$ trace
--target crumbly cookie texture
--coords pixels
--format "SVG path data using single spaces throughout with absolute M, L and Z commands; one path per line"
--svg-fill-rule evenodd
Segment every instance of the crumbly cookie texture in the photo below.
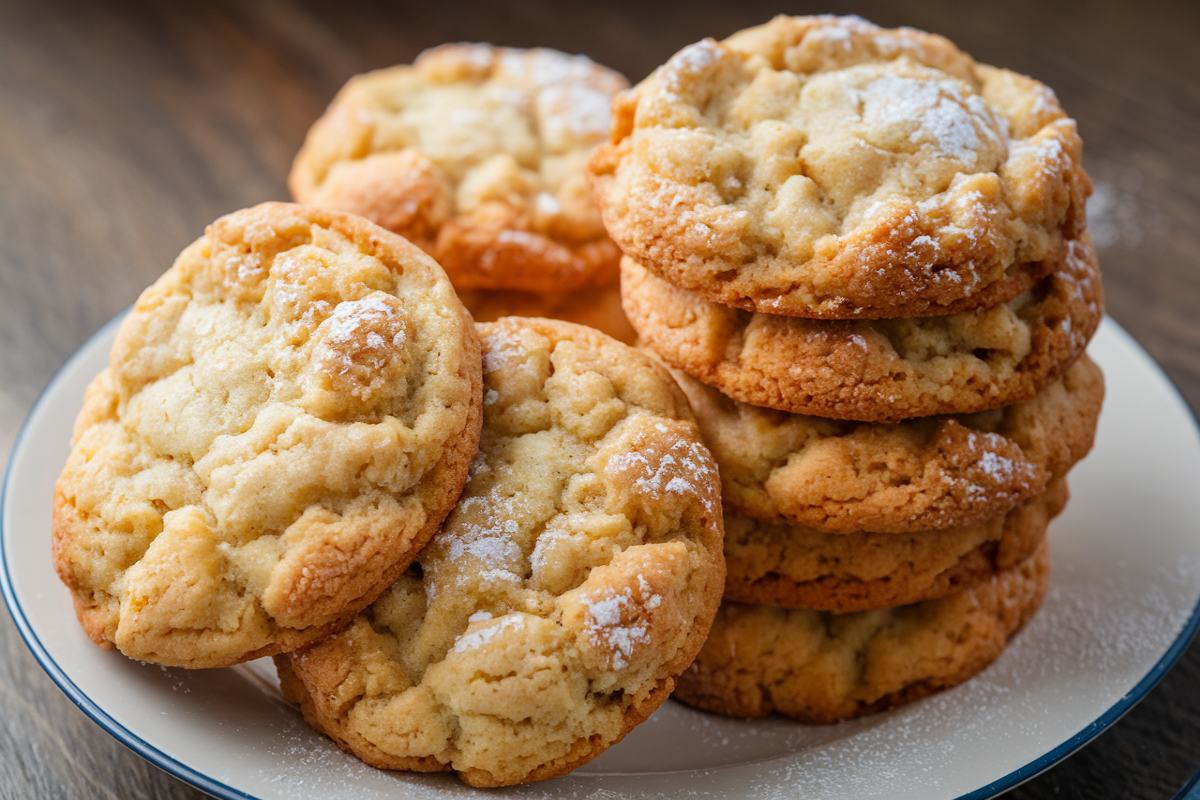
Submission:
M 55 569 L 72 592 L 79 620 L 95 643 L 142 660 L 184 667 L 218 667 L 301 647 L 340 628 L 397 578 L 433 534 L 456 500 L 476 449 L 482 417 L 480 348 L 475 330 L 441 269 L 424 251 L 357 216 L 270 202 L 218 219 L 139 300 L 119 330 L 107 367 L 90 386 L 74 429 L 73 449 L 55 488 L 53 523 Z
M 1015 567 L 1036 552 L 1050 522 L 1064 507 L 1069 496 L 1065 477 L 1054 480 L 1042 494 L 1010 510 L 974 524 L 903 534 L 857 532 L 844 534 L 830 534 L 782 520 L 759 520 L 725 509 L 727 578 L 724 598 L 731 601 L 842 612 L 887 608 L 945 596 L 993 577 L 999 571 Z
M 1045 540 L 1032 558 L 984 583 L 943 598 L 895 608 L 844 614 L 724 602 L 704 648 L 691 667 L 681 676 L 674 697 L 699 708 L 740 717 L 761 717 L 774 711 L 805 722 L 828 723 L 856 717 L 910 702 L 961 683 L 984 669 L 1002 653 L 1007 640 L 1038 610 L 1049 580 L 1049 551 Z
M 570 290 L 614 281 L 620 252 L 604 231 L 584 173 L 589 151 L 608 135 L 612 97 L 628 85 L 623 77 L 585 58 L 546 49 L 519 50 L 479 44 L 445 45 L 423 53 L 413 65 L 381 70 L 352 78 L 311 129 L 288 178 L 291 192 L 298 201 L 357 213 L 409 238 L 439 260 L 458 289 L 488 288 L 539 292 Z
M 588 328 L 555 321 L 509 318 L 479 327 L 484 345 L 485 412 L 481 446 L 461 501 L 412 569 L 344 631 L 309 649 L 277 659 L 285 696 L 299 703 L 311 724 L 369 763 L 385 768 L 423 771 L 452 770 L 475 787 L 507 785 L 558 776 L 595 757 L 658 708 L 701 645 L 720 601 L 724 578 L 718 472 L 691 419 L 686 400 L 665 372 L 647 357 Z
M 615 284 L 569 292 L 536 293 L 499 290 L 463 290 L 457 294 L 477 322 L 493 322 L 505 316 L 540 317 L 559 319 L 592 327 L 628 345 L 636 345 L 637 335 L 623 311 L 619 285 Z
M 589 169 L 605 225 L 623 251 L 676 285 L 718 302 L 766 313 L 827 318 L 877 318 L 931 314 L 1002 279 L 1013 265 L 1042 261 L 1085 228 L 1085 201 L 1092 187 L 1081 166 L 1081 139 L 1051 90 L 1036 80 L 975 62 L 944 38 L 909 29 L 885 30 L 855 17 L 781 17 L 718 42 L 708 39 L 685 48 L 615 103 L 610 141 L 595 151 Z
M 919 417 L 892 424 L 843 421 L 771 410 L 736 401 L 678 371 L 674 376 L 688 396 L 704 437 L 720 466 L 725 506 L 760 519 L 782 518 L 827 533 L 881 532 L 904 533 L 966 525 L 1000 514 L 1044 490 L 1050 480 L 1064 475 L 1090 451 L 1104 395 L 1102 371 L 1084 354 L 1061 376 L 1028 401 L 971 415 Z
M 817 320 L 749 312 L 705 300 L 658 278 L 628 257 L 622 261 L 623 306 L 641 341 L 671 365 L 743 402 L 795 413 L 851 420 L 893 422 L 916 416 L 971 413 L 1028 400 L 1063 371 L 1081 354 L 1103 316 L 1103 294 L 1094 248 L 1088 236 L 1069 242 L 1061 267 L 1013 301 L 986 309 L 947 316 L 877 320 Z

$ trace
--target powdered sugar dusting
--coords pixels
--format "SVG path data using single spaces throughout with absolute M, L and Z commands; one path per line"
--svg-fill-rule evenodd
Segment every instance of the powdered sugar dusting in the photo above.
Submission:
M 520 557 L 520 550 L 510 537 L 499 531 L 465 526 L 464 535 L 451 541 L 448 548 L 448 560 L 453 562 L 468 554 L 478 560 L 485 568 L 496 569 Z M 507 523 L 516 524 L 510 519 Z
M 361 299 L 341 302 L 337 305 L 329 319 L 330 329 L 328 338 L 331 342 L 348 343 L 358 339 L 360 330 L 379 320 L 396 320 L 396 309 L 384 300 L 381 294 L 373 294 Z M 400 329 L 393 335 L 392 346 L 402 347 L 407 339 L 404 330 Z M 383 346 L 383 339 L 377 334 L 373 334 L 377 347 Z M 369 333 L 366 341 L 371 342 Z
M 504 329 L 497 329 L 487 336 L 483 343 L 484 354 L 483 361 L 483 374 L 487 375 L 503 368 L 515 366 L 525 360 L 525 352 L 518 340 L 514 338 Z
M 581 136 L 604 136 L 609 132 L 610 124 L 612 99 L 609 94 L 586 83 L 575 83 L 567 87 L 565 101 L 565 118 L 570 129 Z
M 720 46 L 712 40 L 706 39 L 683 48 L 668 61 L 668 68 L 677 71 L 699 73 L 718 61 L 722 52 Z
M 604 137 L 609 129 L 612 96 L 620 88 L 618 80 L 585 56 L 572 56 L 548 49 L 505 50 L 500 59 L 501 72 L 507 80 L 533 85 L 532 107 L 536 110 L 546 139 L 550 142 L 561 142 L 565 134 L 571 133 L 587 142 L 594 142 Z
M 986 451 L 980 458 L 977 464 L 991 479 L 999 483 L 1010 480 L 1014 473 L 1014 465 L 1012 461 L 992 451 Z
M 518 615 L 508 615 L 501 618 L 496 624 L 460 635 L 456 640 L 450 651 L 452 653 L 461 653 L 471 650 L 477 649 L 501 635 L 506 631 L 519 629 L 525 626 L 525 617 Z
M 644 607 L 651 609 L 655 609 L 661 604 L 662 600 L 661 596 L 653 592 L 652 587 L 642 574 L 639 573 L 637 577 L 639 588 L 642 594 Z
M 503 506 L 488 516 L 495 522 L 491 526 L 467 523 L 461 519 L 450 528 L 455 535 L 437 538 L 431 546 L 434 554 L 421 561 L 426 573 L 426 603 L 431 603 L 446 592 L 456 593 L 469 583 L 487 585 L 520 584 L 524 578 L 518 572 L 523 570 L 524 554 L 515 538 L 519 525 L 514 519 L 504 519 Z M 481 497 L 468 497 L 460 502 L 459 510 L 469 516 L 479 506 L 486 508 L 496 504 L 492 499 Z
M 804 41 L 850 53 L 854 48 L 855 43 L 872 46 L 877 53 L 885 57 L 893 57 L 904 52 L 920 54 L 925 50 L 918 41 L 894 35 L 857 15 L 848 15 L 840 17 L 825 17 L 821 19 L 824 24 L 807 32 Z
M 1050 114 L 1056 114 L 1061 110 L 1061 106 L 1055 93 L 1050 87 L 1040 84 L 1033 89 L 1034 99 L 1032 110 L 1034 115 L 1039 116 Z
M 544 214 L 550 215 L 557 214 L 561 211 L 561 204 L 557 201 L 553 195 L 543 191 L 538 193 L 535 199 L 535 204 L 538 211 Z
M 1142 174 L 1134 170 L 1128 170 L 1116 180 L 1095 180 L 1093 193 L 1087 202 L 1088 229 L 1097 250 L 1104 250 L 1115 247 L 1135 248 L 1147 240 L 1153 240 L 1163 235 L 1168 227 L 1165 215 L 1145 199 L 1140 192 L 1143 181 Z
M 276 276 L 273 292 L 275 306 L 283 312 L 288 325 L 309 328 L 314 327 L 327 317 L 331 310 L 329 302 L 324 300 L 315 300 L 307 296 L 300 284 L 310 258 L 301 251 L 289 251 L 279 256 L 271 269 Z
M 1037 468 L 1027 461 L 1014 461 L 998 452 L 1009 441 L 998 434 L 969 430 L 965 438 L 965 443 L 971 459 L 964 471 L 944 474 L 943 478 L 948 488 L 954 488 L 964 493 L 968 501 L 988 503 L 1000 496 L 1011 496 L 1023 486 L 1033 482 L 1037 477 Z
M 1059 138 L 1052 136 L 1043 136 L 1034 138 L 1016 141 L 1011 146 L 1009 160 L 1014 161 L 1022 159 L 1033 160 L 1037 165 L 1037 171 L 1043 180 L 1053 180 L 1066 173 L 1070 168 L 1070 159 Z
M 599 599 L 584 600 L 589 614 L 585 624 L 585 632 L 594 647 L 610 654 L 611 669 L 619 670 L 625 668 L 638 645 L 649 643 L 648 624 L 638 616 L 632 623 L 622 623 L 623 614 L 633 603 L 632 590 L 627 587 L 620 593 L 614 593 Z M 661 598 L 654 596 L 661 603 Z
M 710 39 L 706 39 L 687 46 L 678 52 L 660 69 L 658 93 L 662 99 L 672 102 L 682 102 L 682 97 L 684 84 L 717 63 L 723 54 L 722 47 Z
M 635 491 L 653 498 L 668 494 L 697 498 L 709 513 L 716 514 L 716 505 L 710 488 L 716 480 L 716 468 L 711 455 L 705 446 L 697 441 L 683 438 L 673 438 L 664 452 L 655 451 L 619 453 L 609 460 L 609 470 L 626 477 Z
M 853 100 L 861 104 L 863 121 L 872 126 L 916 126 L 908 136 L 913 144 L 931 143 L 936 151 L 935 156 L 952 158 L 966 164 L 974 164 L 983 145 L 979 131 L 986 131 L 985 136 L 994 137 L 994 132 L 988 130 L 989 114 L 978 97 L 964 98 L 957 84 L 951 80 L 925 81 L 889 75 L 875 79 L 862 88 L 846 88 Z
M 226 264 L 226 269 L 233 268 L 238 282 L 249 284 L 256 284 L 266 276 L 266 270 L 259 255 L 255 253 L 246 253 L 248 254 L 235 255 L 228 258 Z
M 852 31 L 856 31 L 849 18 L 839 22 L 839 23 L 815 29 L 809 32 L 805 38 L 811 41 L 831 43 L 835 43 L 848 53 L 852 48 Z
M 355 396 L 362 396 L 371 389 L 367 386 L 390 364 L 395 364 L 398 357 L 403 359 L 408 336 L 405 316 L 398 300 L 392 296 L 377 292 L 360 299 L 338 303 L 319 328 L 321 340 L 313 358 L 331 376 L 355 375 L 355 386 L 342 388 Z
M 555 86 L 574 81 L 586 80 L 597 68 L 596 63 L 584 56 L 575 56 L 548 49 L 535 49 L 526 50 L 505 50 L 500 61 L 502 70 L 517 78 L 529 81 L 539 86 Z
M 538 536 L 534 551 L 530 558 L 530 564 L 532 571 L 535 576 L 545 570 L 547 566 L 547 553 L 554 549 L 557 544 L 570 538 L 571 534 L 565 530 L 557 529 L 550 529 L 544 531 Z

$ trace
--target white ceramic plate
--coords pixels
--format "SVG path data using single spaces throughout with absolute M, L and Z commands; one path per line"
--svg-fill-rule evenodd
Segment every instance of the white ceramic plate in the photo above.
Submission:
M 743 721 L 710 715 L 670 702 L 620 744 L 570 776 L 501 792 L 520 798 L 914 798 L 991 797 L 1031 777 L 1087 742 L 1132 707 L 1179 657 L 1197 628 L 1200 593 L 1200 490 L 1200 439 L 1190 410 L 1148 356 L 1113 322 L 1106 320 L 1089 351 L 1105 370 L 1109 390 L 1094 452 L 1071 474 L 1072 502 L 1051 528 L 1053 582 L 1044 606 L 994 666 L 964 686 L 893 712 L 835 726 L 801 726 L 782 719 Z M 13 450 L 5 478 L 0 536 L 0 583 L 18 626 L 39 662 L 67 695 L 110 734 L 163 769 L 219 798 L 450 798 L 497 795 L 469 789 L 450 776 L 387 773 L 364 766 L 306 727 L 297 711 L 281 700 L 269 660 L 227 669 L 191 672 L 142 664 L 96 648 L 77 626 L 69 597 L 49 565 L 52 485 L 68 453 L 70 430 L 86 384 L 105 365 L 116 322 L 96 334 L 61 370 L 31 412 Z

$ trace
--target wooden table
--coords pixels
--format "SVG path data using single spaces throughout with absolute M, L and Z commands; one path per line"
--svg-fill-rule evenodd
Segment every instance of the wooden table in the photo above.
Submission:
M 355 0 L 195 3 L 131 2 L 112 9 L 102 4 L 5 2 L 0 9 L 0 453 L 8 453 L 24 416 L 55 371 L 93 331 L 124 308 L 217 216 L 266 199 L 286 199 L 285 175 L 306 130 L 347 77 L 364 70 L 409 61 L 424 48 L 447 41 L 486 41 L 515 46 L 543 45 L 589 55 L 637 80 L 685 44 L 765 21 L 782 7 L 757 0 L 595 3 L 572 9 L 548 2 L 458 3 L 447 0 L 390 9 Z M 1200 408 L 1200 146 L 1200 3 L 1014 0 L 973 6 L 948 0 L 864 1 L 789 6 L 789 13 L 856 12 L 883 25 L 905 24 L 945 34 L 980 60 L 1031 74 L 1050 84 L 1081 127 L 1088 169 L 1096 183 L 1091 225 L 1100 249 L 1110 312 L 1164 367 L 1194 409 Z M 129 752 L 74 708 L 36 664 L 6 613 L 0 613 L 0 797 L 192 798 L 202 795 Z M 1014 798 L 1167 798 L 1200 763 L 1200 645 L 1194 645 L 1144 702 L 1084 750 L 1013 792 Z

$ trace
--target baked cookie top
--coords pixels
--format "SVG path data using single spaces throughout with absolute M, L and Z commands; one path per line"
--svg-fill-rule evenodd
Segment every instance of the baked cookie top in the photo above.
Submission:
M 720 468 L 725 506 L 759 519 L 783 518 L 825 532 L 842 534 L 861 531 L 904 533 L 966 525 L 1002 513 L 1044 490 L 1050 480 L 1065 475 L 1091 448 L 1104 394 L 1103 374 L 1085 354 L 1061 376 L 1028 401 L 970 415 L 919 417 L 896 423 L 852 422 L 776 411 L 739 402 L 683 374 L 675 373 Z
M 743 402 L 795 413 L 851 420 L 894 422 L 917 416 L 970 413 L 1028 400 L 1068 367 L 1084 349 L 1103 315 L 1103 292 L 1094 250 L 1087 235 L 1069 242 L 1059 268 L 1014 300 L 990 308 L 946 316 L 871 320 L 818 320 L 750 312 L 706 300 L 664 281 L 628 258 L 622 260 L 622 295 L 624 308 L 642 343 L 672 365 Z
M 485 288 L 556 292 L 615 281 L 619 251 L 604 231 L 584 174 L 589 151 L 608 135 L 612 97 L 628 85 L 622 76 L 583 57 L 546 49 L 519 50 L 480 44 L 454 44 L 426 51 L 410 66 L 399 66 L 353 77 L 310 130 L 288 176 L 292 196 L 300 202 L 357 213 L 403 235 L 434 255 L 458 289 Z
M 306 645 L 349 622 L 405 569 L 456 501 L 476 448 L 481 420 L 481 361 L 477 334 L 441 269 L 429 256 L 399 237 L 358 217 L 287 204 L 269 203 L 221 217 L 139 299 L 117 334 L 108 367 L 93 381 L 75 425 L 73 449 L 56 486 L 53 523 L 55 568 L 72 592 L 82 626 L 97 643 L 145 661 L 188 667 L 222 666 Z
M 1008 638 L 1030 619 L 1043 601 L 1049 580 L 1049 548 L 1044 540 L 1033 557 L 985 582 L 950 596 L 900 607 L 843 614 L 724 602 L 701 653 L 680 679 L 674 698 L 709 711 L 743 717 L 763 716 L 774 711 L 805 722 L 826 723 L 857 717 L 903 704 L 960 684 L 985 668 L 1001 654 Z
M 1040 494 L 1010 510 L 969 525 L 901 534 L 858 532 L 831 534 L 781 519 L 758 520 L 725 508 L 725 549 L 727 569 L 725 600 L 778 606 L 846 612 L 893 607 L 945 596 L 993 577 L 997 572 L 1016 566 L 1033 554 L 1044 537 L 1050 521 L 1064 508 L 1069 496 L 1066 478 L 1057 478 Z
M 455 770 L 469 785 L 508 785 L 561 775 L 601 753 L 661 704 L 703 640 L 720 600 L 724 579 L 719 482 L 715 466 L 691 419 L 686 400 L 666 373 L 645 355 L 581 326 L 558 321 L 511 318 L 479 326 L 484 347 L 484 425 L 480 448 L 460 502 L 411 570 L 344 631 L 309 649 L 277 660 L 286 697 L 299 701 L 309 722 L 376 767 L 412 770 Z
M 885 30 L 855 17 L 781 17 L 718 42 L 708 38 L 679 52 L 615 103 L 610 141 L 596 150 L 589 168 L 605 226 L 623 251 L 671 282 L 715 301 L 772 314 L 833 318 L 875 318 L 934 314 L 1002 279 L 1011 266 L 1042 260 L 1085 229 L 1085 201 L 1092 188 L 1081 166 L 1081 139 L 1051 90 L 1032 78 L 977 63 L 942 37 L 904 28 Z

